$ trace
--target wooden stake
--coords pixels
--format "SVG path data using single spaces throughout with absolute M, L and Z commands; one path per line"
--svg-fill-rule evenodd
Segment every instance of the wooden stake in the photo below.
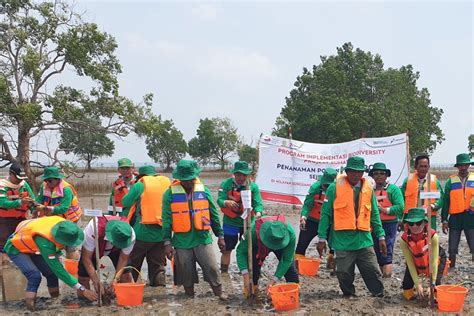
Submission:
M 251 224 L 252 222 L 252 208 L 246 208 L 247 216 L 245 220 L 244 221 L 244 229 L 246 229 L 248 233 L 247 235 L 248 251 L 248 273 L 250 282 L 249 283 L 249 287 L 248 291 L 249 295 L 249 299 L 253 302 L 253 300 L 255 293 L 253 293 L 253 254 L 252 231 Z M 249 185 L 250 179 L 249 181 L 248 177 L 245 183 L 245 188 L 246 190 L 250 190 L 250 183 Z
M 433 274 L 431 270 L 432 266 L 432 259 L 431 240 L 432 236 L 431 231 L 431 199 L 428 199 L 427 215 L 428 221 L 428 232 L 427 236 L 428 240 L 428 247 L 429 259 L 428 266 L 429 276 L 430 298 L 430 307 L 434 309 L 434 289 L 432 285 L 433 285 Z M 427 191 L 430 192 L 431 186 L 431 175 L 428 171 L 427 176 Z
M 102 306 L 101 287 L 101 282 L 100 265 L 99 248 L 98 231 L 98 227 L 97 218 L 95 215 L 93 218 L 94 235 L 95 239 L 95 247 L 96 267 L 96 271 L 99 283 L 98 291 L 98 304 L 100 308 Z M 94 209 L 94 200 L 95 199 L 91 198 L 91 208 Z

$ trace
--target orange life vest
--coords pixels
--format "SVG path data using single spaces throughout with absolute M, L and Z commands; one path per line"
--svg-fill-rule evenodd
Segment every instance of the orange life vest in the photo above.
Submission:
M 231 208 L 225 208 L 227 207 L 221 208 L 221 209 L 224 214 L 231 218 L 236 218 L 240 216 L 243 212 L 243 206 L 242 204 L 240 191 L 233 189 L 228 191 L 228 195 L 229 199 L 233 200 L 237 203 L 239 204 L 239 209 L 238 213 L 234 212 Z
M 13 209 L 0 208 L 0 217 L 5 218 L 26 218 L 26 216 L 28 209 L 27 205 L 20 204 L 19 208 Z M 21 193 L 19 189 L 14 189 L 8 188 L 7 194 L 8 200 L 13 201 L 20 199 L 20 200 L 25 197 L 30 197 L 28 192 L 26 189 L 22 192 Z
M 389 199 L 387 188 L 388 186 L 380 190 L 375 190 L 376 198 L 378 202 L 381 206 L 385 208 L 389 207 L 393 205 Z M 383 212 L 379 211 L 381 220 L 384 221 L 397 219 L 397 215 L 390 215 L 386 214 Z
M 408 213 L 409 209 L 418 207 L 419 191 L 419 182 L 417 173 L 411 173 L 407 179 L 406 188 L 404 196 L 405 200 L 405 207 L 404 214 Z M 435 175 L 431 174 L 431 181 L 429 191 L 433 192 L 437 191 L 436 179 Z M 427 208 L 431 203 L 435 203 L 437 199 L 424 199 L 424 203 L 421 207 Z M 426 193 L 428 191 L 427 184 L 428 181 L 426 180 L 423 185 L 423 189 Z M 432 210 L 431 216 L 436 216 L 437 212 Z
M 429 267 L 429 253 L 427 237 L 427 232 L 421 233 L 416 235 L 408 234 L 406 230 L 402 235 L 401 239 L 406 242 L 411 253 L 413 257 L 414 262 L 418 275 L 430 276 Z M 431 236 L 434 236 L 437 232 L 431 228 Z
M 309 214 L 309 217 L 319 220 L 321 215 L 321 211 L 323 203 L 324 203 L 325 195 L 325 194 L 321 192 L 316 194 L 313 197 L 313 204 Z
M 114 193 L 114 201 L 115 206 L 119 207 L 123 207 L 122 200 L 123 197 L 127 194 L 129 190 L 125 184 L 124 180 L 120 176 L 112 185 Z M 133 179 L 130 183 L 132 186 L 135 182 Z
M 351 230 L 370 231 L 371 227 L 370 221 L 371 219 L 371 211 L 372 205 L 371 205 L 373 190 L 371 185 L 367 179 L 363 178 L 361 180 L 362 186 L 359 195 L 359 201 L 357 218 L 356 215 L 354 201 L 354 190 L 347 180 L 347 176 L 343 175 L 336 180 L 336 197 L 333 204 L 334 212 L 334 230 L 338 231 L 341 230 Z
M 144 190 L 140 197 L 140 201 L 141 223 L 146 225 L 155 224 L 162 225 L 162 201 L 164 192 L 169 188 L 171 182 L 168 177 L 162 176 L 143 176 L 137 181 L 143 182 Z M 136 211 L 136 202 L 130 209 L 127 219 L 129 223 Z
M 48 206 L 59 206 L 64 195 L 64 188 L 70 188 L 73 193 L 73 198 L 70 206 L 68 210 L 63 214 L 58 215 L 70 221 L 77 222 L 80 218 L 82 214 L 82 210 L 80 206 L 78 201 L 77 192 L 73 186 L 69 183 L 62 179 L 59 184 L 52 191 L 47 188 L 47 184 L 45 181 L 43 184 L 43 205 Z
M 449 214 L 453 215 L 462 213 L 470 209 L 474 210 L 474 173 L 470 172 L 464 187 L 460 178 L 458 175 L 453 175 L 450 177 L 451 183 L 450 195 Z
M 187 195 L 179 180 L 173 180 L 171 187 L 172 199 L 171 203 L 172 219 L 172 230 L 176 233 L 186 233 L 192 230 L 191 221 L 191 217 L 193 220 L 193 225 L 196 230 L 202 231 L 211 229 L 209 202 L 207 199 L 204 186 L 199 179 L 195 179 L 192 195 L 192 208 L 190 211 Z
M 57 242 L 53 237 L 51 231 L 54 226 L 58 223 L 66 220 L 59 216 L 49 216 L 45 217 L 22 221 L 17 227 L 11 238 L 11 241 L 13 245 L 19 252 L 29 254 L 35 254 L 39 253 L 39 249 L 34 240 L 34 237 L 40 236 L 54 243 L 57 249 L 63 249 L 65 246 Z

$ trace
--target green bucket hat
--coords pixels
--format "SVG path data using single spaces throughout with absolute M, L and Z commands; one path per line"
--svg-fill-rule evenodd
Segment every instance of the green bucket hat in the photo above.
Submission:
M 138 174 L 141 175 L 146 175 L 150 176 L 157 175 L 157 173 L 155 167 L 150 165 L 146 165 L 141 167 L 138 169 Z
M 176 167 L 172 173 L 173 178 L 179 180 L 187 181 L 188 180 L 192 180 L 198 177 L 201 171 L 198 167 L 196 162 L 192 160 L 185 160 L 183 159 L 178 162 Z
M 48 167 L 46 167 L 44 168 L 44 172 L 42 178 L 43 180 L 52 179 L 60 179 L 64 178 L 64 175 L 59 171 L 58 167 L 52 166 Z
M 260 231 L 260 237 L 263 244 L 267 247 L 272 250 L 279 250 L 285 248 L 289 243 L 290 238 L 287 226 L 283 223 L 279 221 L 267 221 L 262 224 Z
M 331 168 L 326 168 L 321 178 L 321 185 L 329 184 L 333 183 L 338 173 L 335 169 Z
M 426 215 L 426 210 L 423 208 L 411 208 L 405 216 L 403 220 L 405 222 L 418 222 L 424 220 L 424 221 L 428 222 L 428 219 Z
M 233 174 L 237 173 L 241 173 L 247 175 L 251 174 L 251 171 L 247 162 L 245 161 L 237 161 L 236 163 L 235 161 L 234 167 L 230 172 Z
M 366 171 L 364 158 L 357 156 L 352 156 L 354 157 L 350 157 L 347 161 L 347 164 L 345 168 L 345 170 L 364 171 Z
M 133 164 L 131 160 L 127 158 L 122 158 L 118 160 L 118 166 L 119 168 L 124 167 L 133 167 Z
M 107 223 L 105 233 L 107 240 L 111 242 L 113 246 L 122 249 L 129 247 L 131 244 L 132 227 L 126 222 L 119 220 L 112 220 Z
M 378 162 L 374 164 L 372 168 L 369 172 L 368 175 L 372 177 L 373 177 L 373 173 L 375 170 L 384 171 L 386 172 L 387 177 L 389 177 L 391 176 L 391 172 L 390 169 L 386 168 L 386 167 L 385 163 Z
M 75 247 L 79 245 L 83 242 L 84 236 L 83 232 L 78 226 L 78 225 L 69 220 L 65 220 L 60 222 L 53 226 L 51 232 L 54 239 L 61 244 L 71 247 Z
M 461 153 L 456 156 L 456 164 L 453 166 L 456 167 L 460 165 L 471 164 L 471 165 L 474 164 L 473 160 L 472 162 L 469 155 L 470 154 L 465 153 Z

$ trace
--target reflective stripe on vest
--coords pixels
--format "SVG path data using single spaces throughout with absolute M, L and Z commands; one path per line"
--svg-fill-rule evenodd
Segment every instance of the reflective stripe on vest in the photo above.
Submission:
M 162 201 L 164 192 L 170 187 L 171 182 L 168 177 L 162 176 L 144 176 L 138 180 L 143 182 L 144 190 L 140 197 L 141 224 L 155 224 L 162 225 Z
M 412 255 L 413 259 L 418 275 L 422 275 L 429 276 L 430 272 L 429 271 L 429 252 L 427 240 L 427 236 L 426 232 L 421 234 L 415 238 L 414 238 L 405 231 L 402 235 L 401 239 L 406 242 L 410 251 Z M 432 237 L 436 234 L 435 230 L 431 229 Z
M 211 228 L 209 204 L 203 184 L 196 178 L 194 185 L 192 196 L 192 203 L 193 209 L 189 210 L 189 205 L 185 189 L 183 188 L 178 180 L 173 181 L 171 187 L 172 199 L 171 203 L 172 219 L 172 230 L 176 233 L 186 233 L 191 231 L 191 216 L 193 219 L 193 225 L 196 230 L 210 230 Z
M 378 204 L 385 208 L 389 207 L 393 205 L 390 200 L 386 188 L 385 188 L 381 190 L 375 190 L 374 194 L 375 193 Z M 393 220 L 397 219 L 397 215 L 389 215 L 384 213 L 379 210 L 380 217 L 382 221 Z
M 26 217 L 26 213 L 28 209 L 27 205 L 20 204 L 19 208 L 13 209 L 0 208 L 0 217 L 5 218 L 19 218 L 23 217 L 24 218 Z M 7 189 L 7 193 L 8 199 L 9 201 L 13 201 L 24 198 L 25 197 L 29 197 L 29 194 L 26 190 L 22 192 L 18 189 L 5 188 Z
M 79 202 L 77 196 L 77 192 L 73 186 L 69 183 L 62 179 L 59 185 L 63 185 L 64 189 L 69 187 L 73 193 L 73 198 L 70 206 L 68 210 L 63 214 L 57 215 L 63 217 L 68 220 L 75 222 L 79 220 L 82 214 L 82 210 L 79 205 Z M 43 205 L 48 206 L 59 206 L 61 203 L 61 199 L 64 197 L 58 195 L 59 188 L 58 190 L 57 186 L 51 194 L 53 196 L 43 195 Z M 47 186 L 46 182 L 43 183 L 43 189 Z
M 356 216 L 354 202 L 354 190 L 347 180 L 347 176 L 343 175 L 336 180 L 336 197 L 333 204 L 334 214 L 334 230 L 351 230 L 370 231 L 371 205 L 373 190 L 368 180 L 364 178 L 361 179 L 362 186 L 359 195 L 359 205 L 357 217 Z
M 451 183 L 450 195 L 449 210 L 449 214 L 453 215 L 462 213 L 470 209 L 474 209 L 474 173 L 471 172 L 467 178 L 464 188 L 460 178 L 457 174 L 450 177 Z
M 419 182 L 417 173 L 411 173 L 408 178 L 404 197 L 405 199 L 405 207 L 404 214 L 408 213 L 409 209 L 418 207 L 419 191 Z M 431 174 L 430 192 L 434 192 L 438 190 L 436 183 L 436 176 L 433 174 Z M 437 199 L 424 199 L 424 203 L 420 206 L 426 208 L 432 203 L 435 203 Z M 427 179 L 422 187 L 424 192 L 428 191 L 427 188 Z M 433 210 L 431 216 L 436 216 L 437 212 Z
M 17 227 L 15 231 L 11 237 L 11 241 L 13 245 L 19 252 L 24 253 L 32 254 L 39 253 L 39 249 L 34 240 L 35 236 L 40 236 L 55 244 L 57 249 L 61 249 L 65 246 L 54 240 L 51 231 L 54 226 L 58 223 L 64 221 L 65 219 L 59 216 L 49 216 L 40 218 L 22 221 Z
M 322 206 L 324 202 L 325 196 L 326 195 L 322 193 L 318 193 L 313 196 L 313 204 L 309 214 L 309 217 L 319 220 L 320 219 Z

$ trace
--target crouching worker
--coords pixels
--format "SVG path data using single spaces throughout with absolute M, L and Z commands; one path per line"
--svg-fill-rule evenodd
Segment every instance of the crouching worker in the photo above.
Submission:
M 251 227 L 252 237 L 252 246 L 253 256 L 252 260 L 253 266 L 253 293 L 258 292 L 258 283 L 261 272 L 261 268 L 266 258 L 270 252 L 274 253 L 279 261 L 275 274 L 269 285 L 270 286 L 274 284 L 284 277 L 287 282 L 292 282 L 299 283 L 299 279 L 294 262 L 294 258 L 296 243 L 296 235 L 291 225 L 286 223 L 283 215 L 269 216 L 262 217 L 253 222 Z M 244 297 L 248 297 L 248 290 L 250 287 L 250 280 L 248 270 L 248 231 L 243 240 L 239 244 L 237 248 L 237 260 L 238 266 L 242 274 L 244 282 Z
M 99 257 L 108 256 L 111 260 L 117 272 L 128 265 L 130 253 L 131 253 L 135 243 L 135 233 L 124 217 L 106 215 L 98 218 L 97 225 L 99 252 Z M 92 219 L 84 229 L 84 241 L 81 254 L 78 273 L 79 281 L 85 288 L 90 289 L 90 281 L 91 279 L 96 292 L 98 293 L 100 286 L 101 293 L 105 293 L 104 289 L 100 283 L 96 271 L 95 243 L 94 226 L 94 222 Z M 128 283 L 132 281 L 132 274 L 129 272 L 122 274 L 120 281 Z M 83 292 L 78 290 L 78 296 L 83 297 Z
M 61 217 L 57 216 L 49 216 L 36 219 L 26 220 L 20 223 L 5 245 L 4 250 L 27 278 L 27 287 L 25 295 L 25 300 L 27 307 L 30 311 L 34 311 L 37 293 L 43 275 L 46 279 L 49 293 L 53 298 L 59 296 L 59 285 L 58 278 L 62 280 L 67 285 L 83 292 L 83 296 L 90 300 L 97 300 L 97 294 L 87 289 L 65 270 L 58 258 L 61 250 L 67 246 L 72 247 L 78 246 L 83 240 L 83 233 L 76 224 Z
M 446 263 L 446 255 L 443 249 L 439 245 L 439 239 L 436 231 L 427 225 L 428 219 L 423 208 L 411 208 L 404 218 L 405 230 L 400 239 L 400 244 L 406 263 L 406 268 L 402 285 L 404 298 L 410 300 L 414 298 L 415 294 L 420 298 L 424 297 L 426 292 L 430 290 L 429 286 L 426 288 L 423 287 L 423 278 L 429 278 L 430 274 L 432 275 L 432 280 L 436 280 L 436 285 L 441 284 L 442 272 Z M 428 229 L 431 229 L 431 240 L 430 249 L 428 249 Z M 429 251 L 431 251 L 431 263 L 429 260 Z M 439 258 L 441 254 L 441 259 L 439 264 Z M 431 272 L 428 268 L 431 267 Z

